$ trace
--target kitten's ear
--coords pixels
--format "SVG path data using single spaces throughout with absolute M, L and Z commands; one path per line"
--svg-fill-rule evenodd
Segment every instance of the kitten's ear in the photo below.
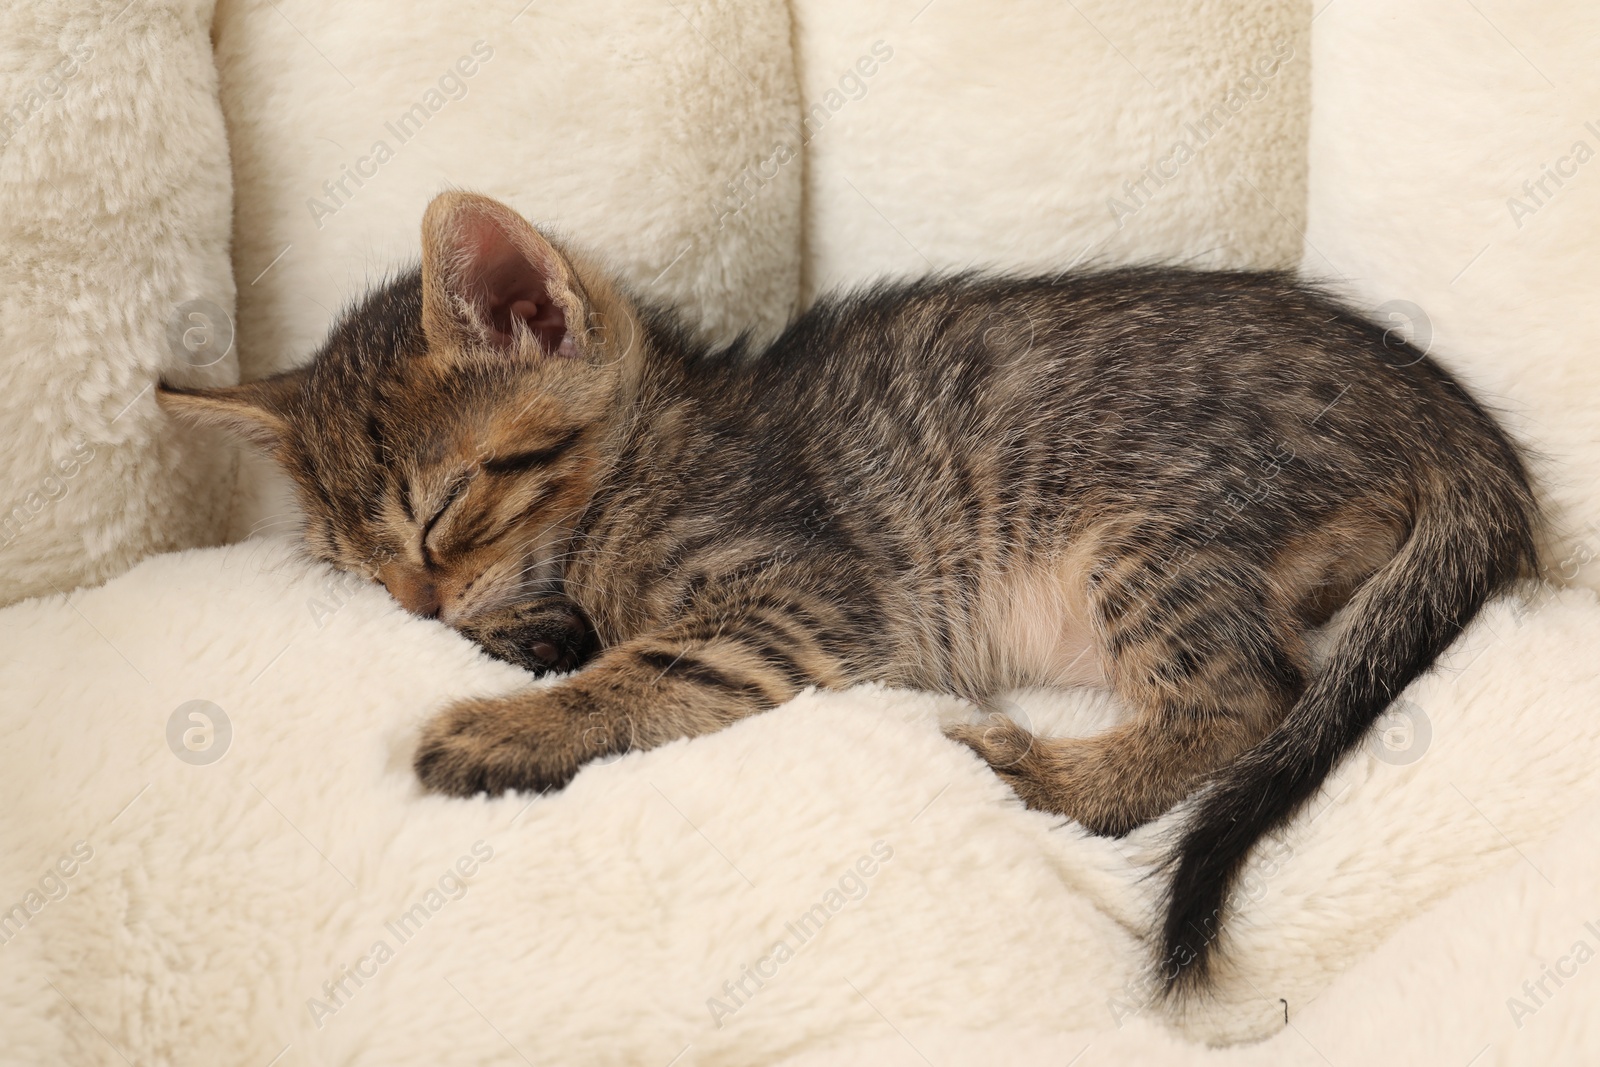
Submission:
M 302 390 L 305 370 L 296 370 L 255 382 L 218 388 L 196 389 L 160 383 L 157 390 L 158 403 L 169 413 L 196 423 L 221 427 L 270 450 L 277 448 L 287 439 L 290 429 L 287 414 L 293 399 Z
M 590 309 L 584 289 L 568 259 L 516 211 L 488 197 L 450 191 L 435 198 L 424 213 L 422 239 L 423 328 L 432 351 L 456 352 L 485 347 L 500 353 L 515 353 L 530 336 L 544 355 L 577 356 Z

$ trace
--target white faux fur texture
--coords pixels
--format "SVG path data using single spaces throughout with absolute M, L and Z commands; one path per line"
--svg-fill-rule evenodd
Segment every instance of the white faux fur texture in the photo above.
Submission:
M 0 798 L 0 907 L 38 905 L 0 947 L 0 1060 L 18 1063 L 179 1063 L 385 1064 L 437 1062 L 750 1064 L 889 1037 L 925 1044 L 944 1031 L 1001 1028 L 1015 1039 L 1081 1033 L 1115 1050 L 1157 1023 L 1137 978 L 1140 929 L 1155 885 L 1144 878 L 1172 820 L 1121 843 L 1088 837 L 1020 807 L 988 770 L 937 732 L 938 717 L 961 712 L 949 698 L 868 690 L 803 698 L 718 734 L 586 769 L 566 792 L 544 798 L 459 801 L 419 795 L 408 766 L 417 723 L 448 697 L 514 686 L 520 673 L 486 660 L 444 627 L 405 616 L 382 592 L 301 563 L 283 542 L 258 542 L 153 559 L 103 588 L 6 609 L 0 690 L 11 695 Z M 1536 841 L 1600 793 L 1591 769 L 1600 753 L 1599 684 L 1585 658 L 1600 607 L 1586 590 L 1494 606 L 1438 672 L 1406 694 L 1428 719 L 1428 738 L 1356 754 L 1252 876 L 1229 946 L 1233 977 L 1185 1029 L 1212 1039 L 1269 1034 L 1302 1014 L 1335 974 L 1436 898 L 1525 854 L 1545 868 Z M 195 699 L 223 708 L 232 736 L 220 761 L 196 766 L 177 758 Z M 1103 704 L 1075 695 L 1019 698 L 1035 726 L 1091 729 Z
M 0 319 L 0 603 L 103 580 L 150 553 L 217 541 L 233 476 L 231 455 L 208 436 L 175 431 L 158 412 L 151 386 L 162 373 L 196 382 L 233 380 L 238 368 L 225 343 L 234 294 L 228 262 L 231 176 L 209 45 L 210 0 L 109 0 L 101 3 L 0 4 Z
M 997 6 L 921 0 L 866 5 L 837 0 L 796 0 L 794 5 L 807 143 L 807 294 L 889 272 L 910 274 L 972 265 L 1055 270 L 1079 262 L 1173 261 L 1215 266 L 1290 266 L 1299 259 L 1304 212 L 1311 27 L 1304 4 L 1284 1 L 1204 3 L 1024 0 Z
M 449 630 L 405 616 L 379 588 L 351 588 L 293 560 L 282 543 L 158 557 L 108 587 L 0 612 L 6 639 L 0 687 L 33 714 L 9 716 L 0 797 L 0 901 L 20 900 L 78 840 L 93 852 L 67 886 L 0 949 L 0 1060 L 18 1063 L 120 1063 L 120 1058 L 190 1064 L 267 1062 L 288 1045 L 280 1064 L 515 1063 L 669 1063 L 754 1063 L 882 1025 L 855 990 L 898 1019 L 932 1007 L 970 1026 L 1039 1006 L 1007 986 L 1021 960 L 1038 991 L 1120 985 L 1137 958 L 1134 940 L 1083 896 L 1066 892 L 1050 821 L 1017 810 L 1003 785 L 929 722 L 937 698 L 871 693 L 807 699 L 717 735 L 588 769 L 559 796 L 463 802 L 419 795 L 408 765 L 417 722 L 449 696 L 513 686 L 520 672 L 485 660 Z M 216 702 L 231 720 L 232 745 L 209 767 L 182 763 L 167 746 L 168 717 L 195 698 Z M 404 944 L 392 928 L 481 839 L 494 857 Z M 322 989 L 344 966 L 370 972 L 337 999 Z M 777 975 L 759 991 L 743 974 L 757 965 Z M 785 938 L 797 954 L 780 965 L 764 958 Z M 1114 859 L 1107 843 L 1084 841 L 1079 851 Z M 732 1000 L 724 984 L 743 980 L 752 997 Z M 737 1009 L 715 1020 L 712 997 Z M 374 963 L 380 940 L 394 958 Z
M 607 259 L 646 297 L 687 309 L 710 335 L 729 338 L 745 328 L 775 333 L 799 299 L 800 166 L 777 167 L 758 193 L 735 198 L 732 186 L 755 188 L 754 174 L 792 119 L 797 92 L 787 10 L 780 2 L 588 0 L 528 4 L 495 0 L 395 8 L 288 0 L 223 0 L 216 16 L 217 56 L 237 184 L 234 268 L 240 286 L 239 321 L 244 377 L 255 378 L 302 363 L 322 339 L 336 313 L 387 273 L 417 259 L 422 212 L 431 197 L 449 186 L 498 197 Z M 278 519 L 289 508 L 274 473 L 248 457 L 233 536 Z
M 1370 306 L 1383 306 L 1400 332 L 1432 343 L 1432 354 L 1467 377 L 1540 455 L 1539 473 L 1556 522 L 1548 562 L 1552 576 L 1600 589 L 1600 317 L 1600 259 L 1593 244 L 1600 229 L 1600 79 L 1594 75 L 1600 40 L 1600 7 L 1554 0 L 1519 5 L 1425 0 L 1396 6 L 1377 0 L 1335 0 L 1316 20 L 1307 272 L 1331 278 Z
M 1077 1067 L 1324 1067 L 1335 1064 L 1525 1067 L 1592 1063 L 1600 1058 L 1600 856 L 1593 844 L 1600 805 L 1591 802 L 1571 815 L 1557 832 L 1520 852 L 1496 873 L 1467 885 L 1405 925 L 1381 947 L 1338 977 L 1326 992 L 1291 1016 L 1290 1025 L 1262 1043 L 1214 1050 L 1187 1044 L 1148 1020 L 1135 1018 L 1114 1029 L 1069 1030 L 1048 1034 L 1008 1027 L 969 1031 L 939 1024 L 916 1032 L 916 1046 L 898 1033 L 785 1059 L 782 1067 L 916 1067 L 926 1063 L 924 1051 L 943 1067 L 985 1067 L 998 1061 L 997 1048 L 1009 1063 L 1070 1063 Z

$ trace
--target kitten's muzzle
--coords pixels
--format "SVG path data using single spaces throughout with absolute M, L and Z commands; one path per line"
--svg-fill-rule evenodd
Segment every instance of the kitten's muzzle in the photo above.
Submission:
M 441 603 L 437 586 L 429 576 L 394 571 L 388 574 L 380 574 L 380 579 L 392 595 L 408 612 L 426 618 L 437 618 L 441 610 Z

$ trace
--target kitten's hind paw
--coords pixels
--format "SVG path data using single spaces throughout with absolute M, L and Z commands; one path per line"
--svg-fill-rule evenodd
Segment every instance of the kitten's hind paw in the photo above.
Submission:
M 1006 716 L 997 713 L 988 715 L 976 723 L 961 723 L 947 726 L 944 731 L 948 737 L 970 748 L 986 762 L 1028 808 L 1060 814 L 1075 815 L 1075 810 L 1061 795 L 1061 782 L 1057 781 L 1039 737 Z
M 1032 733 L 1005 715 L 996 713 L 986 716 L 976 723 L 955 723 L 944 726 L 946 736 L 970 748 L 998 772 L 1004 772 L 1020 765 L 1032 751 L 1036 740 Z
M 1126 785 L 1114 791 L 1093 788 L 1095 780 L 1082 774 L 1083 756 L 1098 742 L 1084 739 L 1040 737 L 1005 716 L 996 714 L 974 724 L 955 724 L 945 728 L 946 735 L 974 750 L 1008 784 L 1027 808 L 1069 817 L 1094 834 L 1120 837 L 1161 812 L 1171 801 L 1160 801 L 1148 811 L 1136 808 L 1129 800 L 1143 800 Z

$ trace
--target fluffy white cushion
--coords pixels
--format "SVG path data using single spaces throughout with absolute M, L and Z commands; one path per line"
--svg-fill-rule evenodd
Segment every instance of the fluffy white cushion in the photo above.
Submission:
M 1395 6 L 1376 0 L 1337 0 L 1317 19 L 1314 43 L 1315 97 L 1306 271 L 1337 281 L 1368 305 L 1386 307 L 1400 332 L 1432 341 L 1432 354 L 1461 373 L 1500 410 L 1539 457 L 1539 473 L 1555 524 L 1549 576 L 1600 588 L 1600 469 L 1600 263 L 1592 239 L 1600 230 L 1600 84 L 1592 75 L 1600 12 L 1594 5 L 1554 2 L 1503 13 L 1437 0 Z
M 233 472 L 231 455 L 210 436 L 175 432 L 156 407 L 152 384 L 163 373 L 194 382 L 234 380 L 238 364 L 227 350 L 233 294 L 227 255 L 230 221 L 229 162 L 209 45 L 210 0 L 143 0 L 69 5 L 6 4 L 0 10 L 0 320 L 0 603 L 103 580 L 150 553 L 217 540 Z
M 952 1006 L 970 1024 L 1012 1012 L 1003 980 L 1018 960 L 1048 967 L 1048 984 L 1119 985 L 1137 957 L 1133 940 L 1083 896 L 1061 891 L 1061 843 L 1046 819 L 1021 812 L 994 776 L 936 731 L 937 698 L 877 693 L 806 699 L 713 736 L 590 768 L 558 796 L 467 801 L 420 795 L 408 765 L 419 720 L 450 696 L 510 688 L 524 676 L 484 658 L 450 630 L 407 616 L 381 591 L 296 562 L 283 542 L 260 542 L 153 559 L 111 585 L 62 601 L 31 601 L 0 613 L 7 648 L 0 688 L 33 714 L 9 717 L 0 773 L 0 908 L 22 900 L 81 839 L 91 856 L 0 950 L 0 1025 L 8 1054 L 28 1063 L 96 1063 L 116 1057 L 200 1064 L 268 1061 L 287 1044 L 299 1063 L 520 1062 L 508 1043 L 536 1062 L 666 1062 L 692 1043 L 695 1062 L 755 1063 L 881 1024 L 861 1007 L 851 982 L 894 1018 Z M 194 699 L 215 702 L 231 722 L 232 739 L 220 761 L 193 766 L 168 747 L 173 713 Z M 391 927 L 481 840 L 494 856 L 404 944 Z M 719 1028 L 707 1001 L 738 980 L 784 937 L 799 953 Z M 335 1002 L 321 987 L 356 966 L 377 975 Z M 804 946 L 790 929 L 821 903 L 822 931 Z M 1116 862 L 1107 842 L 1083 841 L 1073 850 Z M 362 963 L 385 940 L 394 959 Z M 1040 927 L 1065 935 L 1041 952 Z
M 383 14 L 366 5 L 226 0 L 217 10 L 217 57 L 238 190 L 234 256 L 244 378 L 258 377 L 302 363 L 324 336 L 336 312 L 389 272 L 418 258 L 421 213 L 432 196 L 452 186 L 498 197 L 609 260 L 645 297 L 686 308 L 711 336 L 729 338 L 745 329 L 774 333 L 794 311 L 799 295 L 799 164 L 778 168 L 761 193 L 739 202 L 727 189 L 767 156 L 794 113 L 797 94 L 786 9 L 776 0 L 755 4 L 708 0 L 670 4 L 582 0 L 524 5 L 487 0 L 408 8 L 403 16 Z M 234 537 L 284 521 L 294 510 L 276 473 L 249 456 L 231 526 Z
M 1283 0 L 1207 4 L 1017 1 L 1003 7 L 920 0 L 868 5 L 839 0 L 796 0 L 794 7 L 805 116 L 808 291 L 893 273 L 975 265 L 1056 269 L 1078 262 L 1156 260 L 1218 266 L 1291 266 L 1299 259 L 1304 221 L 1310 25 L 1304 5 Z
M 522 678 L 439 625 L 405 616 L 383 592 L 299 562 L 284 542 L 263 541 L 155 558 L 101 589 L 0 611 L 8 651 L 0 682 L 14 702 L 0 774 L 0 909 L 22 904 L 26 925 L 0 926 L 0 1027 L 19 1062 L 118 1062 L 112 1044 L 131 1059 L 201 1064 L 268 1060 L 288 1045 L 303 1063 L 521 1062 L 652 1062 L 750 1064 L 903 1032 L 911 1042 L 952 1029 L 1105 1035 L 1159 1020 L 1135 976 L 1155 882 L 1147 877 L 1172 819 L 1121 842 L 1094 839 L 1022 808 L 985 766 L 938 733 L 938 718 L 961 711 L 949 698 L 868 690 L 807 697 L 717 734 L 588 768 L 560 795 L 463 801 L 420 795 L 408 766 L 419 721 L 450 697 L 510 688 Z M 1407 692 L 1432 725 L 1409 764 L 1358 751 L 1250 879 L 1230 944 L 1232 975 L 1184 1029 L 1210 1039 L 1266 1035 L 1299 1015 L 1339 971 L 1434 899 L 1510 861 L 1600 792 L 1590 770 L 1600 753 L 1600 684 L 1581 656 L 1600 617 L 1593 594 L 1568 591 L 1524 613 L 1497 604 L 1452 654 L 1450 666 Z M 1104 704 L 1071 694 L 1020 699 L 1035 726 L 1082 730 L 1104 723 Z M 191 700 L 222 708 L 232 739 L 220 750 L 220 717 L 210 710 L 214 763 L 179 758 L 207 740 Z M 440 880 L 465 856 L 470 878 Z
M 1262 1043 L 1214 1050 L 1187 1043 L 1149 1019 L 1133 1018 L 1116 1028 L 1068 1029 L 1046 1034 L 1004 1025 L 974 1031 L 942 1023 L 854 1043 L 848 1048 L 806 1052 L 783 1061 L 783 1067 L 917 1067 L 926 1063 L 920 1048 L 943 1067 L 986 1067 L 994 1063 L 1072 1063 L 1078 1067 L 1324 1067 L 1328 1064 L 1494 1064 L 1498 1067 L 1528 1067 L 1591 1062 L 1600 1048 L 1600 995 L 1594 971 L 1600 952 L 1600 909 L 1595 908 L 1593 887 L 1600 884 L 1600 856 L 1592 846 L 1600 805 L 1589 804 L 1539 845 L 1526 848 L 1494 874 L 1468 885 L 1400 929 L 1390 940 L 1336 979 L 1326 992 L 1289 1018 L 1292 1024 Z

